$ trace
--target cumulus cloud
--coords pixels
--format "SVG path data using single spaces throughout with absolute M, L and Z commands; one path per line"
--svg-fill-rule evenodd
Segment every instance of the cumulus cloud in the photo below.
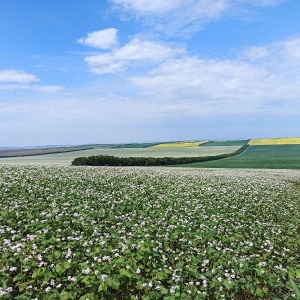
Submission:
M 102 49 L 110 49 L 114 47 L 118 44 L 118 40 L 117 36 L 118 30 L 114 28 L 107 28 L 109 29 L 105 29 L 88 33 L 87 37 L 78 39 L 78 43 L 88 46 L 97 48 Z
M 33 74 L 29 74 L 22 70 L 0 70 L 0 83 L 9 83 L 26 84 L 30 84 L 31 82 L 35 82 L 40 80 Z
M 285 65 L 288 64 L 292 67 L 295 66 L 299 66 L 300 62 L 300 36 L 296 35 L 298 36 L 289 37 L 289 38 L 266 45 L 258 46 L 253 46 L 248 48 L 243 52 L 243 56 L 248 59 L 254 62 L 261 62 L 261 61 L 274 63 L 278 66 L 278 62 Z
M 300 36 L 294 36 L 265 45 L 257 45 L 248 47 L 233 59 L 208 59 L 195 55 L 191 56 L 183 48 L 175 47 L 156 41 L 145 40 L 135 37 L 122 47 L 103 53 L 86 57 L 85 61 L 89 64 L 91 71 L 97 74 L 116 73 L 129 69 L 134 70 L 135 74 L 127 78 L 145 99 L 154 97 L 160 101 L 162 111 L 174 112 L 177 108 L 179 113 L 185 111 L 192 114 L 201 114 L 216 112 L 261 112 L 280 107 L 290 108 L 300 93 L 300 87 L 298 83 L 300 79 L 299 67 L 300 63 Z
M 39 81 L 39 79 L 36 75 L 32 74 L 29 74 L 24 71 L 20 70 L 0 70 L 0 90 L 28 90 L 52 93 L 63 91 L 65 88 L 61 86 L 34 84 L 34 83 Z
M 143 66 L 150 65 L 164 61 L 177 56 L 178 55 L 184 53 L 184 50 L 180 48 L 173 48 L 167 45 L 155 41 L 143 40 L 139 38 L 135 37 L 127 44 L 110 52 L 100 54 L 86 57 L 85 60 L 90 66 L 92 72 L 99 74 L 112 73 L 116 73 L 124 70 L 130 67 L 139 66 L 137 65 L 143 64 Z
M 177 103 L 181 110 L 184 109 L 192 114 L 203 114 L 215 112 L 230 113 L 237 112 L 265 112 L 270 110 L 293 113 L 296 107 L 300 108 L 297 101 L 300 90 L 299 82 L 300 78 L 299 66 L 300 62 L 299 56 L 300 37 L 294 37 L 270 44 L 256 47 L 250 47 L 243 52 L 243 56 L 235 59 L 205 59 L 195 56 L 176 57 L 165 62 L 153 69 L 145 75 L 135 76 L 131 78 L 132 83 L 141 89 L 145 94 L 152 93 L 152 97 L 159 97 L 163 99 L 173 100 L 173 106 Z
M 158 0 L 154 0 L 150 1 L 146 0 L 111 0 L 117 9 L 139 17 L 143 19 L 145 24 L 152 28 L 169 35 L 186 35 L 196 32 L 204 26 L 208 22 L 215 21 L 227 16 L 241 17 L 256 8 L 262 7 L 273 6 L 277 5 L 287 0 L 202 0 L 166 0 L 162 1 Z

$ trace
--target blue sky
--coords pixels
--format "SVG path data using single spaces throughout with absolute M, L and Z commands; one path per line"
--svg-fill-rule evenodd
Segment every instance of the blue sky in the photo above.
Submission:
M 116 143 L 181 140 L 224 139 L 300 136 L 300 1 L 296 0 L 99 0 L 53 0 L 49 1 L 23 0 L 0 0 L 0 146 L 21 146 L 100 143 Z

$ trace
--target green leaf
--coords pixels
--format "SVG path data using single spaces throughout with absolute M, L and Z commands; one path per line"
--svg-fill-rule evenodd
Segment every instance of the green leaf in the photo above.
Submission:
M 262 269 L 260 268 L 255 268 L 256 273 L 259 277 L 260 276 L 262 275 Z
M 51 272 L 45 272 L 44 275 L 44 279 L 42 280 L 47 281 L 48 281 L 52 278 L 54 278 L 54 274 Z
M 278 280 L 277 276 L 274 274 L 273 274 L 270 276 L 269 277 L 268 281 L 271 286 L 273 286 L 277 284 L 277 280 Z
M 265 293 L 263 289 L 257 288 L 256 287 L 255 295 L 259 297 L 264 297 Z
M 293 291 L 294 291 L 297 297 L 297 299 L 300 299 L 300 289 L 293 280 L 290 279 L 288 282 L 287 286 Z
M 60 300 L 66 300 L 73 299 L 73 297 L 68 292 L 64 291 L 63 290 L 60 294 Z
M 13 299 L 20 300 L 28 300 L 28 297 L 25 295 L 20 295 L 16 297 Z
M 66 262 L 61 262 L 63 263 L 58 263 L 55 268 L 56 272 L 60 275 L 62 275 L 66 270 L 70 268 L 71 264 L 70 266 L 70 263 Z
M 180 261 L 182 262 L 179 262 L 176 264 L 176 268 L 179 269 L 180 269 L 184 266 L 184 262 Z
M 167 295 L 169 293 L 167 289 L 163 287 L 161 287 L 161 291 L 160 289 L 162 295 Z
M 13 282 L 20 281 L 22 281 L 25 277 L 27 275 L 23 274 L 18 274 L 18 275 L 14 277 Z
M 109 277 L 106 281 L 108 285 L 109 286 L 114 289 L 117 290 L 119 290 L 120 283 L 118 279 L 116 278 Z
M 79 298 L 79 300 L 83 300 L 90 299 L 90 300 L 94 298 L 90 298 L 93 296 L 89 293 L 88 293 L 84 295 Z
M 62 255 L 62 253 L 56 250 L 54 252 L 54 257 L 57 258 L 61 257 Z
M 84 276 L 82 280 L 80 281 L 84 283 L 86 283 L 84 284 L 88 287 L 92 287 L 93 283 L 93 278 L 90 276 Z
M 225 287 L 226 287 L 227 290 L 230 290 L 232 288 L 232 284 L 230 284 L 227 280 L 223 280 L 225 281 L 223 282 Z
M 125 269 L 121 269 L 119 272 L 121 276 L 122 275 L 130 278 L 132 277 L 132 275 L 129 271 Z

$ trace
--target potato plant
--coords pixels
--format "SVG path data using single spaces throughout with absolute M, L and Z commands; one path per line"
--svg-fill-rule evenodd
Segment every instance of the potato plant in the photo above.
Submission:
M 166 300 L 187 299 L 296 299 L 295 287 L 299 286 L 300 268 L 300 173 L 296 171 L 196 170 L 140 168 L 11 166 L 0 166 L 0 299 L 65 299 L 162 299 Z

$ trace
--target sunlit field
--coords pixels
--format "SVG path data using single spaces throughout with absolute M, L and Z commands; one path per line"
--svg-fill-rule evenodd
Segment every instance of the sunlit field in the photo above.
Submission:
M 173 148 L 190 147 L 196 147 L 201 145 L 207 142 L 205 141 L 197 141 L 195 142 L 180 142 L 164 143 L 158 144 L 151 147 L 152 148 Z
M 253 139 L 249 141 L 249 145 L 287 145 L 300 144 L 300 138 L 298 137 L 293 137 L 289 138 L 282 138 L 264 139 Z
M 294 299 L 294 292 L 287 287 L 287 282 L 292 278 L 299 286 L 300 268 L 300 171 L 194 170 L 150 168 L 68 167 L 18 166 L 0 166 L 0 299 L 162 299 L 166 300 L 189 299 Z

